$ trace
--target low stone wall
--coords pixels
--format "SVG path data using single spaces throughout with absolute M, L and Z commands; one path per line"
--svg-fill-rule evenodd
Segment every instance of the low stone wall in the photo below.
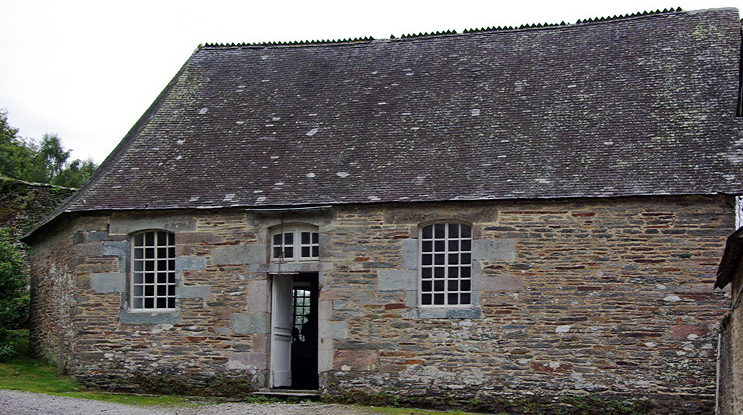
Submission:
M 709 413 L 714 404 L 717 329 L 726 307 L 725 293 L 711 292 L 715 270 L 734 219 L 728 199 L 721 197 L 653 197 L 624 199 L 339 206 L 325 211 L 284 214 L 240 210 L 112 213 L 74 217 L 46 231 L 45 242 L 34 245 L 34 309 L 38 324 L 35 338 L 44 356 L 59 361 L 82 382 L 106 387 L 135 388 L 149 380 L 177 378 L 186 383 L 242 381 L 251 388 L 267 386 L 270 357 L 270 275 L 276 265 L 268 263 L 268 229 L 283 222 L 315 225 L 320 233 L 320 262 L 294 266 L 320 274 L 319 327 L 319 368 L 322 392 L 330 396 L 357 389 L 359 393 L 397 395 L 405 399 L 447 397 L 460 401 L 517 400 L 522 399 L 549 400 L 567 396 L 634 397 L 678 413 Z M 418 226 L 435 220 L 458 220 L 473 224 L 473 306 L 452 310 L 433 310 L 417 306 Z M 175 232 L 178 310 L 167 315 L 129 312 L 126 306 L 128 235 L 144 229 L 161 229 Z
M 20 237 L 31 230 L 42 219 L 49 214 L 65 199 L 76 190 L 55 186 L 25 182 L 0 176 L 0 226 L 12 229 L 16 237 Z

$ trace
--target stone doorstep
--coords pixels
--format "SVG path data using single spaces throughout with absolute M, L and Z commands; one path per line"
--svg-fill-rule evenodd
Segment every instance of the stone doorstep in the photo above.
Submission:
M 305 390 L 283 389 L 262 389 L 252 393 L 252 395 L 255 395 L 271 397 L 283 399 L 288 398 L 306 398 L 312 400 L 319 399 L 321 395 L 319 390 Z

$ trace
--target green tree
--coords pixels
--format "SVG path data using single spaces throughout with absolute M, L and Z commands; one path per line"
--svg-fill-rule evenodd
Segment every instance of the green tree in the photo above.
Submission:
M 0 227 L 0 358 L 12 354 L 13 345 L 9 343 L 9 331 L 16 329 L 27 319 L 29 306 L 28 276 L 25 270 L 22 252 L 13 237 L 10 229 Z
M 39 145 L 33 140 L 25 140 L 18 136 L 18 129 L 11 127 L 8 123 L 6 110 L 0 110 L 0 175 L 13 178 L 32 182 L 45 183 L 68 187 L 80 187 L 90 177 L 97 166 L 91 159 L 83 160 L 77 159 L 70 161 L 70 151 L 65 149 L 57 134 L 44 134 Z

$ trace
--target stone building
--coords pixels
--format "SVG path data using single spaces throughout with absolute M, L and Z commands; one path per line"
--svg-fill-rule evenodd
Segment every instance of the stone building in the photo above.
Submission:
M 710 290 L 715 266 L 735 221 L 735 196 L 743 192 L 743 141 L 740 134 L 740 26 L 737 9 L 659 12 L 566 24 L 321 43 L 206 45 L 197 50 L 86 185 L 25 239 L 32 245 L 34 340 L 42 355 L 61 364 L 82 383 L 120 388 L 135 387 L 168 377 L 193 386 L 237 381 L 255 388 L 319 388 L 322 393 L 393 394 L 405 399 L 448 396 L 459 401 L 493 402 L 554 399 L 574 396 L 644 398 L 657 412 L 706 412 L 714 405 L 717 333 L 726 305 L 725 293 Z

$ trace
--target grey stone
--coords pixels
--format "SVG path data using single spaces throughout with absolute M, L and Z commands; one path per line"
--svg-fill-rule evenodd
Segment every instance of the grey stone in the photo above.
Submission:
M 332 338 L 335 339 L 339 339 L 343 340 L 348 338 L 348 326 L 346 322 L 331 322 Z
M 175 266 L 177 271 L 196 270 L 200 270 L 205 268 L 205 258 L 197 256 L 177 256 L 175 260 Z
M 235 313 L 231 315 L 231 323 L 232 331 L 237 334 L 249 334 L 258 333 L 265 334 L 269 332 L 268 313 Z
M 164 230 L 172 232 L 183 231 L 192 231 L 196 230 L 196 223 L 194 218 L 186 216 L 138 217 L 133 217 L 126 215 L 121 215 L 113 214 L 109 224 L 109 234 L 130 234 L 138 231 L 149 230 Z
M 265 353 L 236 352 L 229 355 L 227 365 L 228 370 L 229 369 L 256 370 L 265 369 L 267 368 L 267 357 Z
M 381 291 L 400 291 L 415 290 L 417 285 L 417 272 L 408 270 L 381 269 L 377 271 L 378 281 L 378 289 Z
M 473 240 L 472 249 L 472 256 L 473 260 L 500 260 L 510 262 L 516 261 L 516 254 L 515 239 L 481 239 L 479 240 Z
M 248 287 L 248 310 L 252 312 L 268 312 L 269 297 L 268 292 L 268 280 L 264 280 L 250 281 Z
M 129 312 L 122 309 L 119 319 L 121 323 L 126 324 L 176 324 L 180 322 L 180 316 L 178 312 L 162 312 L 158 313 L 138 312 Z
M 128 256 L 128 245 L 126 241 L 108 241 L 102 243 L 102 255 L 107 256 L 118 256 L 119 268 L 121 270 L 125 270 L 127 262 Z
M 108 238 L 108 232 L 103 232 L 96 231 L 92 232 L 88 232 L 87 237 L 87 241 L 90 242 L 97 242 L 106 241 Z
M 402 263 L 404 269 L 413 270 L 418 270 L 418 239 L 402 239 Z
M 332 271 L 334 267 L 334 264 L 330 262 L 290 262 L 281 264 L 275 263 L 265 264 L 252 264 L 247 267 L 248 272 L 262 272 L 271 274 L 288 273 L 313 272 L 325 272 Z
M 93 273 L 91 276 L 92 286 L 95 293 L 122 293 L 126 291 L 126 273 Z
M 205 298 L 209 297 L 210 293 L 210 286 L 181 286 L 176 288 L 176 298 Z
M 260 262 L 265 262 L 266 258 L 266 251 L 264 246 L 237 245 L 235 246 L 230 246 L 217 248 L 212 251 L 212 263 L 216 265 L 237 265 Z M 260 259 L 256 258 L 256 248 L 260 248 L 261 254 Z
M 482 318 L 482 313 L 480 308 L 412 308 L 409 313 L 411 318 L 420 319 L 477 319 Z

